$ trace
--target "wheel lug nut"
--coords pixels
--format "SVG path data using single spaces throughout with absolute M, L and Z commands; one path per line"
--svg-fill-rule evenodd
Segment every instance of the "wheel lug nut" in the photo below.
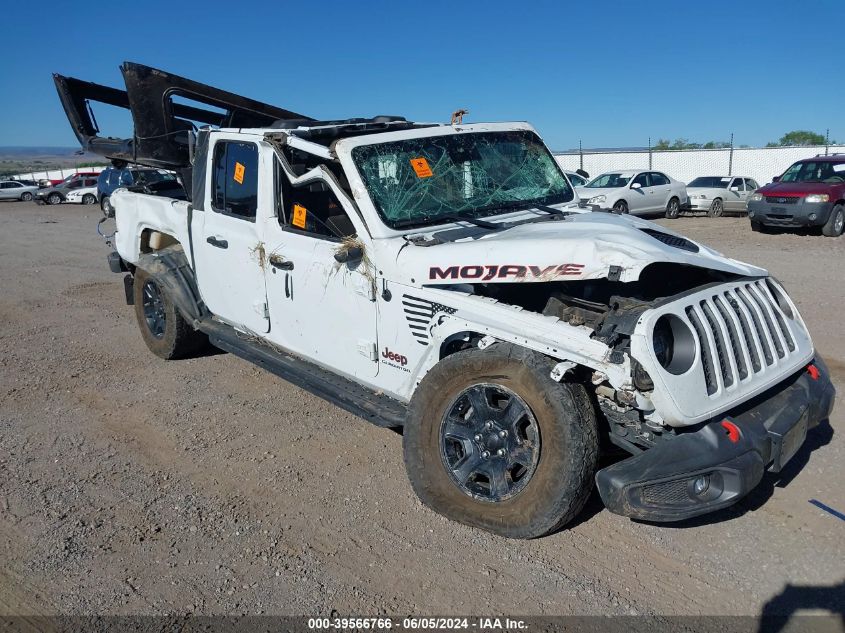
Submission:
M 491 429 L 494 425 L 492 421 L 489 421 L 485 423 L 486 428 Z
M 508 434 L 506 430 L 503 430 L 499 432 L 499 436 L 502 438 L 505 438 Z
M 490 453 L 488 451 L 484 451 L 481 453 L 482 457 L 482 458 L 486 459 L 490 457 Z
M 476 441 L 480 441 L 482 440 L 482 436 L 481 434 L 477 434 L 474 436 L 474 440 Z
M 497 450 L 497 455 L 502 456 L 504 456 L 506 453 L 505 449 L 502 448 Z

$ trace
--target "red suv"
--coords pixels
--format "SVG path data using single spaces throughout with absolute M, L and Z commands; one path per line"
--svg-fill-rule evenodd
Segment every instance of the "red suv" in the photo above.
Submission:
M 753 231 L 766 232 L 769 227 L 820 227 L 824 235 L 834 237 L 841 235 L 845 226 L 845 154 L 836 154 L 828 156 L 818 156 L 796 162 L 779 177 L 774 178 L 773 182 L 759 189 L 749 197 L 748 213 Z

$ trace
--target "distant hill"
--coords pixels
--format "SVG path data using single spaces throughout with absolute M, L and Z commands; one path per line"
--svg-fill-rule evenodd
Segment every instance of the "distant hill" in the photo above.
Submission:
M 0 177 L 24 173 L 37 172 L 55 169 L 68 168 L 90 165 L 103 165 L 107 162 L 103 157 L 93 154 L 77 153 L 81 151 L 79 147 L 38 147 L 0 146 Z

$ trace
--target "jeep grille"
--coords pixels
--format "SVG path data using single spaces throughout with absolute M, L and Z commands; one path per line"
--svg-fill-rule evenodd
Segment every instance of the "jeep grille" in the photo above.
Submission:
M 780 364 L 797 349 L 786 322 L 787 317 L 778 305 L 768 288 L 764 279 L 740 284 L 686 306 L 685 313 L 691 324 L 700 349 L 707 393 L 712 395 L 736 383 L 750 379 L 770 367 Z

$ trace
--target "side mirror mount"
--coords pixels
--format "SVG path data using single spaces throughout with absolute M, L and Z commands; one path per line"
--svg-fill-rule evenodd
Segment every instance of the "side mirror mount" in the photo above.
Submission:
M 630 188 L 633 189 L 639 189 L 643 186 L 639 183 L 636 182 L 632 184 Z
M 780 176 L 774 176 L 771 181 L 775 183 L 780 181 Z
M 339 250 L 334 254 L 334 258 L 338 263 L 353 264 L 363 259 L 363 249 L 358 246 L 350 246 Z

